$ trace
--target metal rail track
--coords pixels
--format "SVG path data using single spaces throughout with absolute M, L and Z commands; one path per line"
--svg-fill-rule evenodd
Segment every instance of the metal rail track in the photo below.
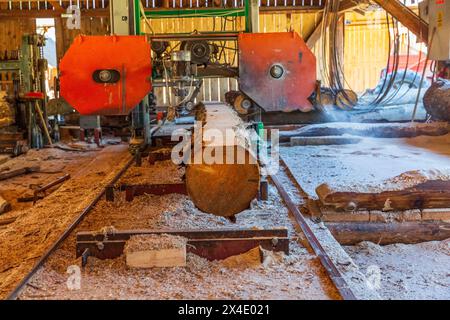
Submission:
M 297 206 L 289 195 L 278 176 L 275 174 L 270 176 L 271 179 L 288 209 L 292 214 L 305 236 L 309 244 L 325 269 L 328 275 L 343 299 L 344 300 L 357 300 L 356 296 L 351 290 L 342 275 L 321 244 L 314 232 Z M 286 164 L 283 159 L 280 159 L 281 168 L 289 179 L 304 201 L 309 197 L 305 191 L 301 187 Z
M 106 185 L 89 204 L 85 207 L 74 221 L 70 225 L 61 235 L 57 240 L 44 254 L 35 264 L 31 270 L 22 280 L 11 292 L 6 298 L 6 300 L 16 300 L 28 282 L 33 276 L 44 264 L 52 253 L 56 251 L 56 250 L 78 225 L 84 218 L 94 207 L 105 194 L 107 187 Z M 133 156 L 125 165 L 116 175 L 111 182 L 111 184 L 115 184 L 120 178 L 129 168 L 137 159 Z

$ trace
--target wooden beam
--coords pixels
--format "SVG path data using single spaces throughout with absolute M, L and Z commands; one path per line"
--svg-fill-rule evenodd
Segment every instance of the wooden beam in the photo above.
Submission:
M 307 38 L 306 43 L 309 48 L 313 48 L 317 41 L 320 39 L 322 30 L 323 22 L 323 21 L 322 17 L 319 23 L 316 27 L 311 35 Z M 355 9 L 361 2 L 362 1 L 352 0 L 341 0 L 339 9 L 341 14 L 342 13 L 351 10 Z
M 62 14 L 66 14 L 66 10 L 19 10 L 13 9 L 15 10 L 0 10 L 0 18 L 20 19 L 21 18 L 60 18 Z M 81 11 L 81 17 L 109 17 L 109 9 L 91 9 L 87 10 L 83 9 Z
M 375 4 L 376 3 L 384 9 L 413 33 L 417 36 L 419 41 L 423 42 L 428 43 L 428 24 L 410 9 L 397 0 L 374 0 Z
M 307 38 L 306 43 L 309 48 L 312 49 L 319 39 L 320 39 L 323 25 L 323 18 L 321 18 L 319 23 L 314 30 L 311 35 Z

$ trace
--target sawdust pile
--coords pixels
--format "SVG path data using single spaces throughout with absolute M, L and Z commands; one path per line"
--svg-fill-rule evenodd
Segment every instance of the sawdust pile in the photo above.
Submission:
M 442 299 L 446 300 L 450 299 L 450 275 L 449 271 L 450 261 L 450 239 L 443 241 L 437 241 L 418 244 L 397 244 L 382 246 L 369 242 L 363 242 L 355 246 L 344 247 L 344 248 L 368 276 L 377 292 L 385 299 L 402 300 L 406 299 L 431 300 Z
M 124 251 L 125 253 L 132 252 L 150 250 L 179 249 L 186 248 L 187 239 L 183 237 L 166 234 L 150 234 L 148 235 L 140 235 L 132 236 L 126 243 Z
M 113 178 L 116 173 L 115 169 L 119 170 L 123 160 L 127 161 L 129 154 L 125 145 L 106 148 L 88 166 L 84 167 L 68 181 L 57 191 L 38 203 L 32 208 L 16 212 L 17 217 L 16 221 L 0 231 L 0 278 L 0 298 L 4 298 L 9 291 L 29 272 L 34 264 L 43 254 L 60 236 L 81 212 L 95 197 L 100 190 Z M 33 156 L 32 151 L 27 157 Z
M 151 165 L 146 161 L 144 159 L 141 167 L 136 167 L 134 166 L 129 169 L 120 180 L 120 183 L 127 184 L 136 184 L 179 183 L 183 182 L 182 177 L 184 174 L 184 168 L 175 166 L 170 160 L 157 162 L 153 165 Z
M 232 256 L 220 262 L 222 265 L 228 268 L 248 268 L 257 267 L 261 264 L 262 256 L 261 248 L 257 247 L 252 249 L 245 253 L 238 255 Z

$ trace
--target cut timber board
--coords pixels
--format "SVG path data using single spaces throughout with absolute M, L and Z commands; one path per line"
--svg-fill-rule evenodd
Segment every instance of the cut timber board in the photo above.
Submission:
M 182 248 L 175 248 L 155 250 L 148 250 L 132 252 L 126 252 L 126 260 L 127 266 L 134 268 L 141 268 L 164 267 L 182 267 L 186 266 L 186 247 Z

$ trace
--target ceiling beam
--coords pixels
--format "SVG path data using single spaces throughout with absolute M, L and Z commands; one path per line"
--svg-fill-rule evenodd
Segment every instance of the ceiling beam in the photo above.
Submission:
M 406 6 L 397 0 L 372 0 L 384 9 L 413 33 L 417 36 L 419 41 L 423 42 L 428 43 L 428 24 L 423 20 L 419 16 Z

